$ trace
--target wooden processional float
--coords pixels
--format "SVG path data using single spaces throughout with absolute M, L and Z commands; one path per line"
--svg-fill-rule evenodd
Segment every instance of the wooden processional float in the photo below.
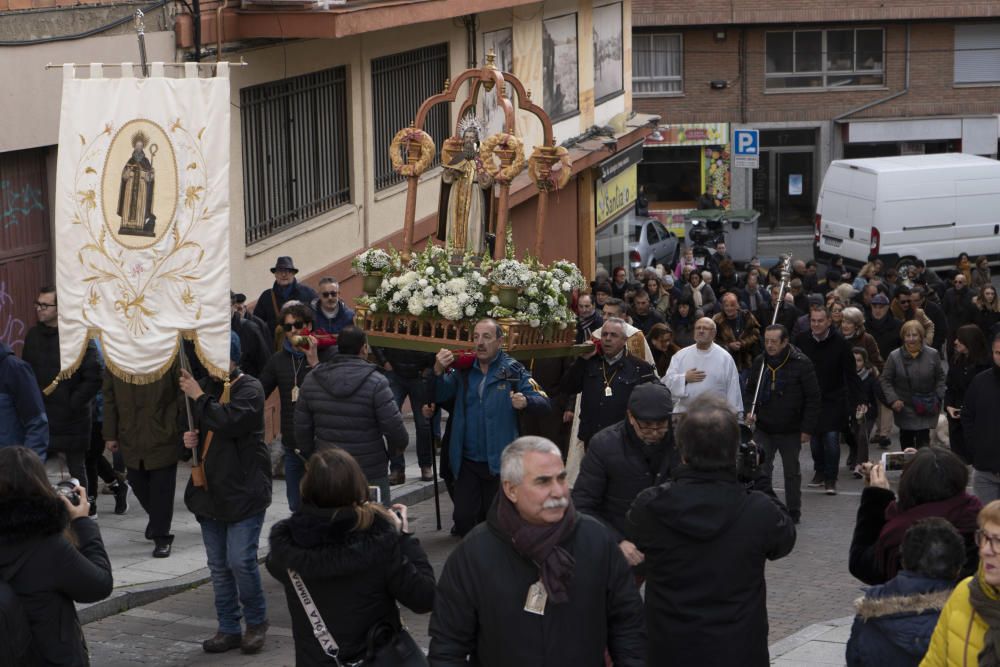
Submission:
M 410 126 L 396 133 L 389 150 L 394 169 L 407 180 L 402 249 L 390 255 L 374 248 L 361 254 L 382 253 L 373 263 L 355 263 L 355 269 L 364 275 L 366 296 L 357 301 L 356 322 L 368 332 L 372 345 L 429 351 L 470 348 L 475 320 L 492 315 L 504 330 L 504 350 L 519 358 L 571 355 L 576 332 L 569 306 L 572 290 L 582 287 L 582 276 L 574 264 L 558 261 L 549 268 L 538 263 L 543 251 L 549 194 L 564 187 L 572 176 L 572 166 L 566 148 L 555 145 L 552 122 L 515 75 L 497 70 L 492 52 L 482 68 L 464 70 L 453 81 L 445 80 L 443 91 L 424 100 Z M 419 178 L 433 165 L 437 146 L 423 126 L 431 109 L 441 103 L 455 103 L 464 86 L 469 94 L 460 107 L 454 133 L 441 146 L 442 188 L 439 211 L 439 238 L 448 240 L 447 250 L 437 245 L 415 253 L 413 243 Z M 531 256 L 522 263 L 514 259 L 510 239 L 510 185 L 525 168 L 538 191 L 534 241 Z M 419 268 L 421 282 L 444 274 L 470 283 L 479 280 L 487 303 L 482 303 L 473 286 L 468 293 L 455 295 L 465 310 L 456 313 L 449 291 L 431 284 L 435 306 L 425 309 L 415 305 L 411 282 L 414 267 Z M 535 116 L 542 126 L 542 141 L 525 160 L 523 141 L 516 135 L 516 111 L 523 110 Z M 479 97 L 492 93 L 503 120 L 503 130 L 483 139 L 484 129 L 475 114 Z M 520 268 L 522 277 L 517 285 L 506 284 L 502 276 L 515 275 Z M 495 244 L 491 252 L 486 247 L 485 238 L 491 234 Z M 516 94 L 516 106 L 507 95 L 510 89 Z M 399 297 L 400 283 L 405 283 L 405 296 Z

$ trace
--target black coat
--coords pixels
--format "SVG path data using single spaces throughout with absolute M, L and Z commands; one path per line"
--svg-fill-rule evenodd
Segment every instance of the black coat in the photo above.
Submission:
M 797 533 L 787 509 L 772 494 L 749 490 L 737 480 L 735 472 L 701 472 L 682 467 L 673 482 L 648 489 L 639 495 L 628 515 L 626 535 L 644 553 L 647 579 L 645 601 L 649 665 L 669 664 L 729 667 L 733 665 L 760 666 L 769 665 L 765 575 L 765 562 L 786 556 L 794 546 Z
M 61 380 L 50 395 L 42 395 L 49 424 L 50 449 L 66 451 L 84 451 L 89 444 L 93 399 L 101 391 L 102 371 L 93 343 L 88 343 L 79 368 L 67 380 Z M 55 379 L 61 369 L 58 328 L 39 324 L 29 330 L 22 349 L 22 359 L 32 367 L 40 389 L 44 391 Z
M 900 329 L 902 325 L 901 321 L 892 316 L 891 311 L 881 320 L 866 316 L 865 327 L 866 332 L 872 335 L 878 346 L 880 354 L 883 359 L 888 359 L 889 354 L 901 345 Z
M 303 384 L 295 410 L 295 424 L 296 442 L 307 459 L 318 446 L 333 445 L 341 447 L 355 458 L 369 480 L 377 480 L 386 477 L 389 457 L 401 453 L 407 446 L 409 437 L 386 377 L 378 371 L 375 365 L 357 356 L 337 354 L 331 362 L 321 364 L 309 374 Z
M 601 430 L 591 438 L 587 451 L 581 462 L 579 474 L 573 488 L 572 497 L 576 509 L 597 519 L 607 527 L 617 543 L 625 539 L 626 515 L 632 503 L 640 492 L 669 478 L 671 472 L 679 463 L 680 458 L 669 431 L 659 443 L 648 445 L 639 438 L 627 420 Z
M 292 401 L 293 387 L 298 386 L 300 393 L 306 377 L 312 370 L 304 355 L 297 356 L 284 347 L 269 358 L 259 377 L 266 399 L 274 390 L 278 390 L 281 408 L 280 413 L 281 437 L 282 445 L 291 452 L 298 448 L 294 425 L 295 405 Z
M 338 643 L 342 662 L 355 659 L 365 651 L 368 630 L 377 622 L 386 621 L 398 629 L 401 625 L 397 601 L 417 613 L 428 613 L 433 607 L 435 583 L 433 570 L 417 539 L 400 533 L 379 515 L 367 530 L 354 530 L 355 514 L 349 510 L 323 510 L 305 504 L 302 509 L 271 527 L 270 550 L 266 563 L 267 570 L 283 585 L 291 616 L 297 666 L 334 665 L 334 661 L 323 653 L 297 594 L 292 587 L 287 570 L 292 569 L 300 575 L 329 631 Z
M 923 306 L 921 307 L 925 314 L 934 324 L 934 335 L 931 346 L 939 350 L 948 337 L 948 324 L 946 315 L 941 306 L 936 303 L 925 298 Z
M 272 287 L 263 291 L 257 300 L 252 314 L 265 322 L 272 337 L 276 335 L 276 328 L 279 324 L 278 317 L 281 307 L 288 301 L 298 301 L 308 307 L 318 296 L 314 289 L 297 281 L 297 278 L 292 284 L 287 298 L 281 297 L 276 291 L 277 285 L 276 281 Z
M 568 395 L 581 394 L 579 438 L 586 444 L 600 430 L 625 419 L 628 401 L 633 389 L 640 384 L 656 381 L 655 369 L 648 363 L 625 352 L 618 362 L 608 367 L 603 356 L 598 354 L 588 359 L 580 357 L 570 366 L 560 385 L 561 393 Z M 607 396 L 605 390 L 609 385 L 613 395 Z
M 185 503 L 189 510 L 197 516 L 232 523 L 263 513 L 271 503 L 271 471 L 269 454 L 264 439 L 264 395 L 259 381 L 245 373 L 230 386 L 230 402 L 222 405 L 217 398 L 222 392 L 222 384 L 213 380 L 203 380 L 205 393 L 191 404 L 203 456 L 205 439 L 210 430 L 213 434 L 207 455 L 202 462 L 208 488 L 195 487 L 190 479 L 185 490 Z
M 109 596 L 113 588 L 111 566 L 96 523 L 88 518 L 75 519 L 71 525 L 80 546 L 75 547 L 65 538 L 64 531 L 69 524 L 69 516 L 64 504 L 57 497 L 5 498 L 0 501 L 0 571 L 17 565 L 9 582 L 23 606 L 32 630 L 33 644 L 30 654 L 37 659 L 32 665 L 66 665 L 76 667 L 90 664 L 85 641 L 73 602 L 96 602 Z
M 255 377 L 259 378 L 264 367 L 272 354 L 274 343 L 274 331 L 267 331 L 267 324 L 258 317 L 248 313 L 245 317 L 232 316 L 231 321 L 231 329 L 237 333 L 240 339 L 241 347 L 241 355 L 239 365 L 244 372 Z M 190 355 L 189 358 L 197 358 Z
M 975 324 L 977 320 L 977 307 L 972 303 L 973 291 L 967 287 L 960 291 L 953 287 L 946 290 L 942 303 L 942 307 L 947 318 L 949 339 L 953 339 L 958 328 L 966 324 Z
M 576 559 L 567 603 L 548 603 L 542 616 L 523 611 L 529 587 L 540 579 L 537 564 L 518 554 L 498 527 L 496 504 L 492 506 L 486 522 L 479 525 L 450 553 L 441 576 L 429 628 L 430 640 L 429 663 L 434 667 L 464 666 L 481 667 L 603 667 L 605 647 L 617 667 L 645 667 L 645 629 L 642 622 L 642 603 L 632 573 L 619 548 L 602 525 L 589 516 L 577 514 L 576 527 L 561 545 Z
M 648 313 L 644 317 L 633 312 L 631 316 L 632 324 L 643 332 L 644 335 L 648 335 L 654 324 L 661 323 L 665 323 L 665 319 L 663 315 L 651 305 Z
M 766 368 L 763 377 L 760 372 L 765 356 L 760 354 L 753 360 L 744 398 L 744 405 L 751 406 L 757 385 L 757 378 L 762 377 L 761 391 L 758 396 L 759 407 L 756 416 L 756 427 L 768 434 L 802 433 L 816 434 L 821 410 L 821 395 L 813 364 L 808 357 L 792 345 L 788 345 L 784 354 L 780 354 L 772 390 L 772 372 Z
M 996 445 L 997 435 L 1000 431 L 1000 369 L 995 363 L 990 369 L 982 372 L 974 378 L 965 394 L 961 418 L 966 450 L 971 456 L 974 468 L 983 471 L 1000 473 L 1000 449 Z
M 802 316 L 802 312 L 797 309 L 794 305 L 783 303 L 778 312 L 777 321 L 773 323 L 783 325 L 787 330 L 790 337 L 796 325 L 796 321 Z M 771 324 L 774 317 L 774 307 L 769 303 L 760 308 L 756 314 L 761 327 L 764 329 Z
M 817 342 L 810 331 L 805 332 L 795 340 L 795 345 L 813 362 L 822 398 L 822 408 L 817 427 L 818 434 L 835 431 L 839 432 L 847 428 L 848 408 L 852 410 L 862 399 L 861 383 L 857 375 L 854 357 L 849 343 L 838 333 L 831 329 L 824 340 Z

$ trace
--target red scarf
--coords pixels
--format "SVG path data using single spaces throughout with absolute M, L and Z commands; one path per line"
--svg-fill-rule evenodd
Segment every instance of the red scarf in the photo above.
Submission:
M 876 559 L 887 580 L 896 576 L 900 567 L 900 550 L 906 530 L 921 518 L 940 517 L 949 520 L 962 536 L 972 535 L 978 527 L 976 518 L 983 505 L 978 498 L 964 492 L 948 499 L 921 504 L 904 511 L 900 510 L 896 501 L 892 501 L 887 507 L 885 513 L 886 522 L 881 531 L 876 546 Z

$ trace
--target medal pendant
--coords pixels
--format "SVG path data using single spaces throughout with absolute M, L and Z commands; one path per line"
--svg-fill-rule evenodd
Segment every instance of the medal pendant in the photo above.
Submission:
M 613 392 L 610 386 L 606 386 L 604 391 L 604 395 L 607 397 L 611 397 L 613 394 Z
M 539 581 L 533 584 L 529 587 L 524 610 L 530 613 L 544 616 L 544 612 L 547 600 L 547 594 L 543 582 Z
M 299 387 L 297 386 L 293 386 L 291 393 L 291 401 L 292 403 L 296 403 L 298 399 L 299 395 Z

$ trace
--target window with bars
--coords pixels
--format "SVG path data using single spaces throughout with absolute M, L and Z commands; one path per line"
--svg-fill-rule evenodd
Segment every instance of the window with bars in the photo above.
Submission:
M 413 121 L 420 106 L 428 97 L 440 93 L 449 74 L 448 43 L 443 43 L 418 49 L 373 59 L 371 63 L 374 142 L 374 177 L 376 190 L 384 189 L 406 180 L 393 171 L 389 148 L 392 139 L 398 131 L 409 126 Z M 449 104 L 438 104 L 431 109 L 422 128 L 433 138 L 438 149 L 450 134 Z M 439 161 L 439 155 L 435 155 L 435 166 Z
M 632 89 L 634 95 L 653 94 L 675 94 L 683 92 L 682 36 L 678 34 L 644 33 L 634 33 L 632 39 L 633 65 L 633 84 Z
M 862 29 L 809 30 L 770 32 L 766 34 L 766 54 L 765 87 L 770 90 L 810 88 L 834 88 L 884 85 L 884 30 L 877 29 Z
M 347 74 L 344 66 L 246 88 L 240 90 L 243 156 L 246 244 L 251 244 L 348 202 L 351 198 L 348 131 L 350 119 L 347 95 Z

